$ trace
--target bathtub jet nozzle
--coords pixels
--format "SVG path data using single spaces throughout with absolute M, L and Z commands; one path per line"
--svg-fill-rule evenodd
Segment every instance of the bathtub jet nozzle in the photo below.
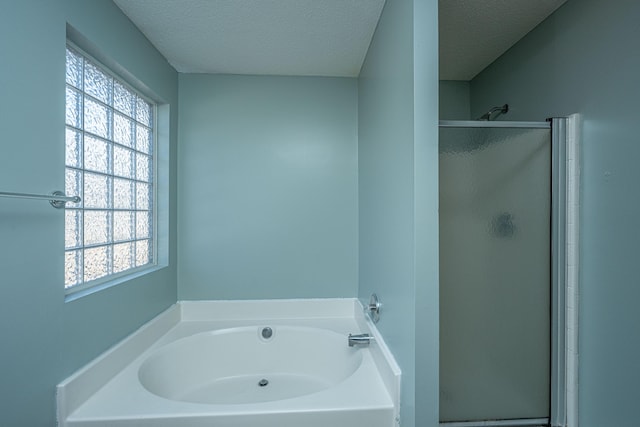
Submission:
M 368 346 L 373 339 L 374 338 L 367 333 L 363 333 L 361 334 L 349 334 L 348 337 L 348 343 L 349 347 L 360 346 Z

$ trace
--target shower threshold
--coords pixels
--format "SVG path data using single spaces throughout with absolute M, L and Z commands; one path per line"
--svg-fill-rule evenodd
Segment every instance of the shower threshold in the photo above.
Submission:
M 522 419 L 500 420 L 478 421 L 452 422 L 441 422 L 439 427 L 519 427 L 523 426 L 538 427 L 547 427 L 549 424 L 549 418 L 538 418 L 536 419 Z

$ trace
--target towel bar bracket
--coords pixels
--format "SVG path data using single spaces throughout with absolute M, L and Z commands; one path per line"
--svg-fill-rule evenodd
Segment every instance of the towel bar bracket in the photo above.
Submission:
M 48 200 L 53 207 L 57 209 L 64 209 L 66 202 L 79 203 L 82 199 L 78 196 L 66 196 L 64 192 L 60 191 L 55 191 L 49 195 L 30 194 L 26 193 L 20 193 L 0 192 L 0 197 L 21 198 L 27 199 L 42 200 Z

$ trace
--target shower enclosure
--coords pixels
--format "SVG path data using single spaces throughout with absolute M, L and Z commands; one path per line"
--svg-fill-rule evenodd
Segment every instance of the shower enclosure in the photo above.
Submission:
M 548 425 L 551 417 L 554 395 L 558 388 L 557 369 L 553 357 L 557 335 L 552 325 L 557 324 L 553 308 L 557 306 L 554 275 L 557 266 L 552 256 L 558 225 L 554 218 L 554 181 L 558 175 L 553 166 L 557 151 L 552 142 L 553 133 L 549 122 L 476 122 L 441 122 L 439 147 L 440 213 L 440 421 L 451 426 L 487 426 Z

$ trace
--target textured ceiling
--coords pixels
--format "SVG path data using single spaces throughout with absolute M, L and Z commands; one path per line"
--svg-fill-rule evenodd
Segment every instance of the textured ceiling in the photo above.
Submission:
M 179 72 L 282 75 L 345 76 L 358 76 L 385 0 L 113 0 Z
M 567 0 L 439 0 L 440 65 L 440 80 L 470 80 L 495 60 Z
M 260 74 L 269 75 L 337 76 L 354 77 L 358 75 L 384 4 L 385 0 L 113 0 L 178 71 L 194 73 Z M 440 64 L 440 80 L 470 80 L 567 0 L 439 0 Z

